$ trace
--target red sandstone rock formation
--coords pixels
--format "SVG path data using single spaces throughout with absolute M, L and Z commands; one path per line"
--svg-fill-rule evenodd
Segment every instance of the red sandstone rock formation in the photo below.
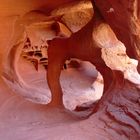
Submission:
M 70 135 L 67 136 L 71 139 L 94 139 L 131 140 L 140 140 L 140 76 L 137 70 L 140 70 L 138 67 L 138 63 L 140 59 L 139 40 L 139 27 L 140 29 L 139 21 L 140 15 L 139 11 L 140 5 L 139 1 L 135 0 L 129 1 L 122 1 L 118 0 L 114 1 L 109 0 L 105 1 L 101 0 L 95 0 L 94 5 L 93 19 L 95 18 L 99 21 L 98 17 L 101 13 L 102 19 L 94 28 L 91 26 L 87 29 L 89 21 L 92 17 L 91 10 L 86 4 L 85 8 L 81 7 L 78 12 L 76 8 L 72 8 L 67 14 L 67 8 L 59 8 L 60 5 L 66 3 L 70 4 L 72 0 L 67 1 L 61 0 L 56 3 L 54 0 L 41 3 L 38 1 L 34 2 L 32 1 L 28 2 L 24 1 L 18 2 L 15 0 L 15 4 L 11 4 L 7 9 L 7 1 L 2 2 L 1 7 L 2 7 L 1 14 L 3 17 L 0 24 L 1 34 L 1 44 L 0 48 L 1 52 L 0 64 L 1 68 L 0 72 L 1 76 L 1 87 L 2 91 L 0 100 L 4 103 L 0 116 L 1 121 L 3 121 L 1 116 L 6 116 L 5 110 L 9 103 L 9 100 L 5 103 L 6 98 L 10 98 L 13 102 L 16 101 L 17 103 L 22 102 L 24 107 L 29 102 L 23 102 L 24 99 L 18 99 L 20 98 L 12 99 L 9 95 L 3 96 L 4 92 L 8 94 L 7 85 L 16 93 L 21 95 L 28 99 L 37 103 L 46 104 L 50 101 L 50 94 L 46 95 L 46 91 L 44 88 L 31 85 L 31 82 L 27 82 L 24 73 L 20 72 L 21 68 L 17 65 L 28 68 L 22 64 L 19 64 L 20 55 L 27 36 L 28 34 L 32 40 L 32 44 L 40 44 L 42 38 L 48 35 L 45 29 L 50 32 L 51 36 L 50 38 L 61 37 L 66 37 L 66 39 L 54 39 L 51 47 L 55 46 L 53 50 L 56 53 L 56 48 L 62 47 L 60 54 L 65 50 L 65 53 L 73 52 L 68 56 L 70 56 L 74 53 L 74 49 L 69 48 L 68 50 L 64 47 L 73 47 L 77 43 L 80 51 L 76 51 L 76 53 L 83 52 L 85 57 L 81 59 L 86 59 L 90 51 L 86 52 L 86 49 L 81 50 L 80 46 L 84 48 L 86 43 L 94 43 L 95 58 L 93 60 L 101 61 L 102 63 L 93 62 L 98 70 L 102 75 L 104 79 L 104 90 L 102 98 L 90 110 L 90 117 L 86 120 L 70 127 L 75 130 L 69 129 Z M 49 138 L 60 139 L 67 138 L 59 133 L 55 133 L 58 137 L 49 136 Z M 40 107 L 29 105 L 30 111 L 32 112 Z M 57 86 L 53 85 L 50 92 L 58 92 Z M 79 132 L 90 133 L 88 138 L 86 138 Z M 44 122 L 40 120 L 40 125 L 45 129 Z M 32 10 L 42 10 L 42 12 L 28 12 Z M 83 22 L 74 21 L 79 17 L 80 20 L 85 19 Z M 56 31 L 56 28 L 51 28 L 54 23 L 59 30 Z M 7 140 L 5 136 L 0 134 L 1 139 Z M 54 85 L 54 79 L 51 79 L 54 75 L 49 75 L 52 82 Z M 44 133 L 40 134 L 43 135 L 42 140 L 47 137 Z M 81 134 L 76 136 L 74 131 L 77 131 Z M 80 112 L 82 108 L 78 107 L 77 112 Z M 63 131 L 67 128 L 58 127 Z M 10 105 L 16 106 L 16 103 L 10 103 Z M 33 139 L 34 133 L 30 137 L 27 138 Z M 6 82 L 4 85 L 2 78 L 4 78 Z M 86 40 L 84 41 L 77 40 L 81 38 Z M 19 123 L 14 120 L 15 125 Z M 84 131 L 79 130 L 80 126 Z M 57 8 L 58 9 L 51 12 L 50 11 Z M 79 36 L 73 41 L 75 36 Z M 33 72 L 33 67 L 29 69 Z M 51 69 L 51 74 L 55 74 Z M 31 118 L 33 116 L 28 112 Z M 51 129 L 54 132 L 59 131 Z M 47 10 L 43 10 L 45 6 Z M 88 30 L 92 34 L 88 34 Z M 36 32 L 38 36 L 34 36 Z M 62 46 L 58 46 L 60 42 Z M 25 74 L 28 70 L 24 70 Z M 29 78 L 33 78 L 32 74 Z M 76 137 L 71 137 L 72 134 Z M 96 83 L 94 87 L 96 90 Z M 61 88 L 59 84 L 59 90 Z M 50 93 L 49 89 L 47 92 Z M 20 6 L 22 7 L 20 11 Z M 16 110 L 15 117 L 17 112 Z
M 109 23 L 119 39 L 124 43 L 127 49 L 127 52 L 129 56 L 134 58 L 139 59 L 139 31 L 140 29 L 139 24 L 140 11 L 139 13 L 140 2 L 136 0 L 128 1 L 118 1 L 120 0 L 115 1 L 111 1 L 109 0 L 106 2 L 100 0 L 95 2 L 101 13 L 107 22 Z
M 112 125 L 108 125 L 108 128 L 111 128 L 118 133 L 123 134 L 129 139 L 139 139 L 140 126 L 139 117 L 139 112 L 140 106 L 139 102 L 140 92 L 139 87 L 139 83 L 135 82 L 135 80 L 130 82 L 123 78 L 127 78 L 125 76 L 125 71 L 122 73 L 118 71 L 112 71 L 113 73 L 113 78 L 111 82 L 110 80 L 110 86 L 113 80 L 114 84 L 111 86 L 109 88 L 105 95 L 104 101 L 100 103 L 99 108 L 104 108 L 106 113 L 106 115 L 100 120 L 102 120 L 107 124 L 104 120 L 113 120 L 113 121 L 118 124 Z M 120 0 L 114 1 L 105 1 L 97 0 L 99 1 L 95 1 L 96 5 L 99 9 L 101 13 L 104 18 L 110 25 L 116 34 L 118 39 L 123 42 L 126 47 L 126 51 L 129 56 L 138 60 L 139 62 L 139 27 L 140 29 L 139 22 L 139 1 L 118 1 Z M 135 79 L 139 79 L 137 74 L 133 74 L 136 72 L 136 68 L 134 71 L 128 70 L 132 68 L 134 63 L 132 62 L 131 68 L 127 67 L 128 71 L 131 71 L 131 74 L 127 74 L 127 76 L 130 75 Z M 110 68 L 113 66 L 107 64 L 110 60 L 111 57 L 109 57 L 108 62 L 106 63 Z M 121 59 L 126 56 L 122 53 Z M 135 134 L 132 136 L 131 134 L 132 130 Z M 117 50 L 113 51 L 118 55 Z M 114 53 L 110 55 L 114 57 Z M 113 63 L 118 61 L 116 59 Z M 128 61 L 127 64 L 131 64 Z M 130 130 L 127 130 L 129 126 Z M 136 67 L 138 63 L 136 62 L 137 63 L 135 67 Z M 110 54 L 110 50 L 108 50 L 109 52 Z M 134 127 L 134 123 L 136 124 Z M 123 127 L 119 126 L 123 125 Z M 120 62 L 119 65 L 121 65 Z M 135 61 L 137 60 L 132 60 Z M 124 67 L 124 62 L 123 65 Z

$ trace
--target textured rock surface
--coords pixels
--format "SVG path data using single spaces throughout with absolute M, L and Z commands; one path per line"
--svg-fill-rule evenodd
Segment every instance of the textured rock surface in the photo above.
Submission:
M 106 1 L 99 0 L 95 2 L 98 8 L 99 8 L 101 13 L 105 19 L 111 26 L 114 30 L 117 36 L 125 45 L 127 49 L 128 55 L 132 56 L 131 57 L 139 59 L 139 43 L 140 21 L 139 22 L 140 15 L 139 7 L 140 9 L 140 3 L 138 0 L 126 1 L 128 0 L 120 1 L 119 0 L 113 1 L 110 0 Z
M 138 101 L 140 96 L 139 85 L 140 80 L 139 79 L 139 75 L 137 71 L 137 67 L 139 59 L 139 27 L 140 29 L 139 22 L 139 1 L 113 1 L 107 0 L 109 1 L 105 1 L 97 0 L 99 1 L 95 1 L 96 5 L 105 19 L 110 25 L 116 34 L 119 39 L 125 44 L 128 55 L 132 57 L 132 58 L 136 58 L 138 60 L 131 59 L 127 57 L 125 52 L 125 48 L 122 44 L 118 45 L 116 44 L 115 48 L 109 49 L 105 49 L 102 56 L 107 64 L 111 69 L 115 69 L 113 67 L 118 63 L 119 68 L 116 67 L 115 70 L 119 70 L 123 72 L 123 76 L 121 72 L 114 71 L 113 77 L 115 84 L 110 87 L 108 91 L 108 92 L 104 94 L 106 95 L 104 100 L 106 100 L 102 107 L 99 105 L 101 107 L 100 109 L 104 107 L 103 106 L 107 109 L 105 109 L 106 114 L 102 119 L 110 129 L 111 128 L 115 130 L 113 131 L 119 134 L 124 134 L 127 139 L 139 139 L 140 129 L 139 120 L 140 120 L 138 111 L 140 107 Z M 115 121 L 116 124 L 108 125 L 105 120 L 111 120 Z M 121 64 L 122 62 L 123 69 L 121 69 Z M 125 79 L 127 79 L 133 83 L 129 82 Z M 128 127 L 132 127 L 129 130 Z M 111 56 L 113 57 L 109 57 L 109 55 Z M 120 50 L 119 48 L 120 45 Z
M 53 0 L 49 1 L 16 1 L 8 0 L 6 1 L 0 2 L 0 13 L 1 17 L 0 22 L 0 28 L 1 32 L 0 39 L 0 76 L 1 74 L 0 83 L 0 139 L 7 140 L 11 139 L 16 140 L 20 140 L 24 139 L 31 140 L 41 140 L 48 139 L 53 140 L 65 139 L 88 140 L 140 140 L 140 76 L 137 70 L 139 70 L 138 63 L 140 58 L 139 45 L 139 32 L 140 4 L 138 0 L 127 1 L 125 0 L 121 1 L 119 0 L 113 1 L 109 0 L 105 1 L 99 0 L 95 2 L 107 24 L 103 21 L 97 23 L 95 27 L 89 26 L 89 31 L 93 35 L 89 35 L 87 31 L 82 28 L 87 22 L 84 22 L 92 18 L 91 5 L 88 8 L 87 1 L 83 9 L 79 6 L 80 12 L 74 11 L 78 14 L 73 14 L 74 10 L 71 10 L 72 15 L 67 14 L 67 8 L 59 8 L 57 7 L 63 4 L 68 7 L 73 0 L 60 0 L 57 2 Z M 50 100 L 50 91 L 48 88 L 44 70 L 39 65 L 39 71 L 37 72 L 32 65 L 25 60 L 20 55 L 28 35 L 30 36 L 32 45 L 39 45 L 42 43 L 42 39 L 46 40 L 58 37 L 66 37 L 66 39 L 57 39 L 58 41 L 67 42 L 69 45 L 62 43 L 62 47 L 74 46 L 76 44 L 82 47 L 86 45 L 90 42 L 94 42 L 94 45 L 98 48 L 96 54 L 98 63 L 95 63 L 96 67 L 102 76 L 95 71 L 94 67 L 87 62 L 81 62 L 79 67 L 75 69 L 71 68 L 67 70 L 62 70 L 61 81 L 61 86 L 64 94 L 63 98 L 65 107 L 72 110 L 77 106 L 82 105 L 87 106 L 86 102 L 99 100 L 102 95 L 101 100 L 95 104 L 90 109 L 90 117 L 87 119 L 82 121 L 75 116 L 87 116 L 86 113 L 89 114 L 88 110 L 86 111 L 74 111 L 75 115 L 71 112 L 67 112 L 63 109 L 48 106 L 34 104 L 24 99 L 25 98 L 33 102 L 41 104 L 47 104 Z M 76 24 L 71 21 L 70 18 L 77 19 L 81 14 L 84 21 Z M 61 21 L 58 13 L 65 11 L 65 15 Z M 75 40 L 72 33 L 80 29 Z M 102 97 L 103 87 L 102 75 L 104 79 L 104 95 Z M 54 23 L 60 29 L 51 28 Z M 88 53 L 83 49 L 84 55 Z M 42 10 L 40 12 L 31 10 Z M 49 12 L 53 9 L 57 9 L 52 12 Z M 104 63 L 99 63 L 102 59 Z M 92 16 L 98 19 L 94 14 Z M 73 24 L 79 26 L 73 27 Z M 77 40 L 83 38 L 86 40 Z M 81 1 L 79 5 L 83 5 Z M 69 49 L 68 53 L 73 49 Z M 56 40 L 56 45 L 59 47 Z M 96 8 L 93 9 L 97 12 Z

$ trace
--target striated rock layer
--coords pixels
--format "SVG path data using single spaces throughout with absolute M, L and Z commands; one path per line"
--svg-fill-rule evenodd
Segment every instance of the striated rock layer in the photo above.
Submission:
M 16 140 L 22 139 L 37 140 L 52 139 L 56 140 L 63 139 L 90 140 L 94 139 L 113 140 L 140 140 L 140 76 L 138 72 L 140 70 L 138 65 L 140 57 L 139 46 L 139 32 L 140 4 L 138 0 L 126 1 L 122 1 L 118 0 L 114 1 L 108 0 L 104 1 L 100 0 L 96 1 L 85 1 L 61 0 L 57 2 L 53 0 L 49 1 L 15 1 L 8 0 L 8 1 L 1 2 L 0 9 L 1 20 L 0 25 L 1 34 L 0 37 L 0 87 L 0 139 L 7 140 L 11 139 Z M 30 60 L 35 60 L 33 64 L 23 59 L 21 55 L 27 40 L 28 37 L 31 43 L 25 52 L 36 52 L 44 45 L 48 47 L 48 54 L 41 53 L 47 58 L 49 63 L 47 71 L 48 85 L 46 79 L 46 72 L 40 64 L 40 58 L 36 55 L 30 56 Z M 62 66 L 67 62 L 58 60 L 67 60 L 74 58 L 68 66 L 68 70 L 62 70 Z M 55 107 L 44 105 L 38 105 L 33 103 L 44 104 L 48 104 L 51 100 L 51 93 L 55 103 Z M 65 108 L 76 111 L 70 111 L 60 108 L 56 105 L 63 100 Z M 86 117 L 87 119 L 81 121 L 81 117 Z M 77 58 L 82 60 L 75 60 Z
M 110 49 L 108 49 L 105 55 L 109 58 L 107 60 L 106 58 L 106 63 L 111 69 L 115 69 L 111 72 L 113 72 L 113 78 L 110 82 L 110 86 L 107 92 L 105 92 L 104 97 L 100 103 L 98 108 L 99 110 L 104 108 L 104 111 L 105 115 L 101 117 L 101 121 L 102 121 L 106 124 L 108 128 L 113 129 L 114 132 L 118 133 L 118 135 L 125 135 L 126 139 L 130 139 L 135 140 L 139 139 L 140 130 L 139 113 L 140 104 L 139 103 L 140 94 L 139 85 L 140 80 L 139 79 L 139 75 L 136 69 L 140 70 L 137 66 L 139 61 L 139 27 L 140 29 L 139 22 L 139 1 L 105 1 L 97 0 L 99 1 L 95 1 L 95 3 L 106 22 L 109 23 L 112 28 L 116 34 L 116 35 L 118 39 L 123 42 L 126 47 L 126 51 L 129 56 L 138 60 L 137 63 L 135 59 L 131 59 L 131 62 L 127 62 L 126 54 L 122 53 L 123 52 L 122 50 L 120 54 L 117 53 L 119 51 L 115 50 L 114 49 L 114 54 Z M 118 55 L 116 56 L 121 58 L 121 60 L 118 65 L 121 66 L 121 62 L 125 67 L 125 63 L 127 63 L 127 65 L 132 64 L 126 68 L 128 69 L 121 72 L 119 72 L 121 68 L 113 68 L 115 63 L 118 63 L 117 59 L 111 58 L 115 57 L 115 53 Z M 110 125 L 111 119 L 115 123 Z M 120 47 L 123 49 L 124 47 L 121 45 Z M 125 58 L 125 61 L 123 61 L 123 58 Z M 134 65 L 135 69 L 134 71 L 133 67 Z M 130 81 L 129 77 L 130 75 L 131 79 Z M 111 84 L 113 80 L 113 84 L 111 86 Z M 110 55 L 113 57 L 108 57 Z M 108 51 L 108 55 L 106 55 L 107 53 Z M 125 71 L 130 71 L 128 72 Z M 113 138 L 116 139 L 118 138 Z

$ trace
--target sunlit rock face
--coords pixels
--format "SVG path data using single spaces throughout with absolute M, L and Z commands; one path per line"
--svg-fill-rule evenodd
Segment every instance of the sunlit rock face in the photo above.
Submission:
M 61 0 L 57 2 L 53 0 L 41 2 L 37 0 L 33 1 L 13 1 L 9 0 L 0 2 L 0 13 L 1 17 L 0 28 L 1 32 L 0 39 L 0 88 L 0 121 L 0 139 L 7 140 L 11 139 L 18 140 L 24 138 L 28 140 L 37 139 L 55 139 L 53 140 L 62 139 L 90 140 L 93 139 L 98 140 L 102 139 L 123 140 L 140 140 L 140 76 L 138 72 L 139 54 L 139 1 L 110 1 L 112 0 L 104 1 L 100 0 L 93 2 L 87 1 Z M 55 107 L 46 105 L 51 102 L 52 97 L 54 99 Z M 59 107 L 60 100 L 64 103 L 65 110 Z M 82 118 L 87 118 L 86 120 L 78 122 Z M 70 123 L 70 127 L 66 124 Z
M 100 106 L 100 110 L 105 105 L 106 114 L 102 119 L 106 124 L 106 120 L 113 120 L 115 124 L 107 126 L 110 128 L 113 128 L 115 132 L 121 132 L 125 135 L 126 139 L 139 139 L 140 129 L 138 124 L 140 119 L 139 116 L 134 110 L 139 110 L 139 105 L 138 101 L 140 96 L 139 87 L 139 72 L 138 74 L 137 69 L 139 70 L 138 64 L 139 60 L 139 27 L 140 29 L 139 22 L 139 1 L 103 1 L 99 0 L 94 2 L 95 3 L 106 22 L 111 26 L 117 37 L 122 42 L 114 43 L 112 44 L 112 48 L 106 49 L 108 48 L 102 49 L 102 57 L 105 61 L 106 65 L 110 67 L 113 71 L 115 69 L 113 78 L 115 83 L 106 94 L 106 101 Z M 131 57 L 136 59 L 131 59 L 126 56 L 126 52 Z M 132 136 L 130 133 L 135 130 L 135 136 Z M 133 131 L 128 130 L 128 126 L 134 128 L 130 129 Z M 135 126 L 133 122 L 138 122 Z M 119 113 L 119 110 L 122 110 L 122 113 Z M 118 72 L 119 69 L 122 73 Z M 112 112 L 114 109 L 114 113 Z M 130 82 L 126 81 L 129 80 Z M 123 124 L 123 128 L 122 125 L 120 125 Z
M 139 24 L 140 24 L 139 20 L 140 16 L 139 8 L 140 6 L 140 2 L 136 0 L 129 1 L 123 0 L 125 1 L 118 1 L 120 0 L 114 1 L 108 0 L 107 2 L 100 0 L 95 2 L 97 3 L 96 4 L 99 9 L 101 13 L 105 19 L 111 26 L 115 32 L 117 36 L 125 45 L 126 46 L 128 55 L 132 56 L 131 57 L 139 59 L 139 53 L 140 55 L 139 48 L 139 36 L 140 28 Z

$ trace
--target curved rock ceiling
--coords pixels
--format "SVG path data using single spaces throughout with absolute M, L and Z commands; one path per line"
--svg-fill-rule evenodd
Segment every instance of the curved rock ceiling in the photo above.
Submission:
M 11 139 L 16 140 L 22 139 L 37 140 L 52 139 L 56 140 L 63 139 L 89 140 L 93 139 L 114 140 L 140 140 L 140 87 L 139 62 L 140 58 L 139 39 L 139 14 L 140 2 L 137 0 L 128 1 L 124 0 L 122 1 L 118 0 L 114 1 L 109 0 L 105 1 L 100 0 L 91 2 L 88 0 L 75 0 L 43 1 L 35 0 L 31 1 L 23 0 L 19 1 L 15 0 L 6 0 L 0 3 L 0 28 L 1 32 L 0 37 L 0 88 L 0 139 L 7 140 Z

